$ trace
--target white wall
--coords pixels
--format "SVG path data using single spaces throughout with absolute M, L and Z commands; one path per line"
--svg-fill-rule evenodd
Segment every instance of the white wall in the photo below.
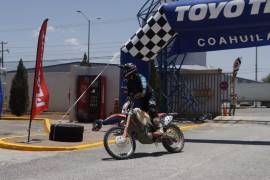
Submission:
M 48 111 L 57 111 L 64 112 L 68 109 L 70 102 L 69 103 L 70 82 L 70 73 L 68 72 L 50 72 L 48 73 L 44 73 L 45 75 L 45 79 L 49 92 L 49 107 Z M 6 91 L 5 95 L 7 98 L 8 109 L 9 111 L 9 106 L 8 101 L 9 103 L 10 90 L 13 77 L 14 79 L 15 73 L 7 73 L 6 84 Z M 33 83 L 34 73 L 28 73 L 29 96 L 29 101 L 30 103 L 31 104 L 32 95 Z M 29 106 L 29 111 L 31 107 L 31 106 L 30 104 Z

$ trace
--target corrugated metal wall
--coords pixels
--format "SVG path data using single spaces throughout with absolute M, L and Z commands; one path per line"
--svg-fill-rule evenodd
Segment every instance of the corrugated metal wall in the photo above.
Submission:
M 231 88 L 230 87 L 231 82 L 231 78 L 230 74 L 225 74 L 221 72 L 221 70 L 185 70 L 179 73 L 175 76 L 173 73 L 169 74 L 168 89 L 169 93 L 174 91 L 177 93 L 171 93 L 169 105 L 172 112 L 176 112 L 179 114 L 184 116 L 187 115 L 194 116 L 208 113 L 213 115 L 211 116 L 216 116 L 221 114 L 221 109 L 222 103 L 230 101 Z M 174 90 L 180 87 L 180 91 L 176 91 Z M 177 79 L 175 80 L 171 79 Z

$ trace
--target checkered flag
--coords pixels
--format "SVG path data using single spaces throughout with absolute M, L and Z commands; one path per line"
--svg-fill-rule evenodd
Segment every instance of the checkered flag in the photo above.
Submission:
M 147 61 L 154 59 L 158 54 L 161 49 L 164 48 L 173 37 L 176 34 L 172 29 L 168 22 L 164 13 L 161 7 L 155 14 L 148 19 L 146 24 L 142 27 L 132 36 L 128 42 L 126 42 L 122 49 L 123 52 L 130 53 L 133 57 L 138 58 Z

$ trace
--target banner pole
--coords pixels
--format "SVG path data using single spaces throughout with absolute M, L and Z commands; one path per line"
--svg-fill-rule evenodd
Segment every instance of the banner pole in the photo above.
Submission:
M 36 111 L 36 108 L 35 103 L 36 99 L 37 91 L 38 79 L 41 75 L 42 71 L 41 70 L 42 66 L 42 62 L 44 47 L 47 24 L 48 19 L 45 19 L 42 24 L 39 35 L 38 42 L 36 58 L 35 72 L 34 79 L 32 97 L 31 110 L 29 123 L 28 130 L 28 136 L 27 141 L 29 144 L 30 140 L 31 131 L 32 119 L 34 118 L 33 111 L 34 106 Z
M 34 81 L 33 87 L 32 98 L 31 108 L 30 113 L 31 111 L 30 116 L 30 117 L 28 129 L 28 136 L 27 140 L 28 144 L 30 141 L 31 127 L 33 116 L 32 118 L 33 106 L 34 102 L 36 98 L 35 95 L 36 97 L 36 91 L 35 93 L 36 88 L 36 84 L 35 81 L 37 77 L 36 66 L 37 68 L 37 60 L 36 62 L 35 70 Z

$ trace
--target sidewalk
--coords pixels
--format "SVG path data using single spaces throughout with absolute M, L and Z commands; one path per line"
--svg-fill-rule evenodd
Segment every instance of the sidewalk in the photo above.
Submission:
M 212 120 L 215 121 L 263 121 L 261 122 L 267 121 L 265 122 L 269 121 L 270 123 L 270 119 L 267 115 L 266 117 L 262 116 L 242 116 L 239 115 L 235 116 L 218 116 Z
M 26 151 L 65 151 L 78 150 L 95 147 L 102 146 L 103 144 L 102 142 L 104 134 L 111 126 L 105 126 L 99 131 L 92 131 L 92 123 L 77 123 L 79 122 L 72 123 L 67 120 L 62 120 L 62 113 L 44 113 L 32 122 L 31 134 L 30 139 L 30 143 L 27 142 L 27 138 L 28 132 L 27 132 L 29 121 L 29 116 L 18 117 L 10 116 L 5 115 L 5 116 L 1 118 L 0 123 L 1 128 L 0 131 L 0 148 L 19 150 Z M 65 142 L 53 141 L 49 140 L 50 125 L 55 123 L 72 124 L 80 125 L 84 126 L 83 142 Z M 186 130 L 200 126 L 200 125 L 189 122 L 183 122 L 178 124 L 184 129 L 182 130 Z

